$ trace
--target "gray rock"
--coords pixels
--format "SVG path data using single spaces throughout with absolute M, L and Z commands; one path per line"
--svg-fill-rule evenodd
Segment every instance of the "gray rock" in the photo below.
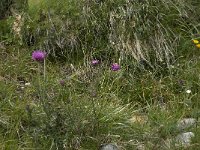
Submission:
M 192 126 L 197 122 L 195 118 L 185 118 L 183 119 L 178 121 L 177 123 L 177 127 L 180 131 L 181 130 L 188 128 Z
M 119 150 L 119 148 L 114 144 L 104 144 L 100 146 L 100 150 Z
M 175 145 L 180 146 L 178 145 L 186 147 L 190 146 L 191 140 L 194 136 L 195 136 L 193 132 L 184 132 L 186 133 L 182 133 L 178 135 L 177 135 L 176 139 L 176 143 L 178 143 Z

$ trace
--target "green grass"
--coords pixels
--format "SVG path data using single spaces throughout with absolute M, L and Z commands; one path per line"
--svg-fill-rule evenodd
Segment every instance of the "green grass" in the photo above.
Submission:
M 23 14 L 24 22 L 20 36 L 16 36 L 11 28 L 15 18 L 11 17 L 2 24 L 2 35 L 0 45 L 0 148 L 8 150 L 27 149 L 64 149 L 95 150 L 103 143 L 115 143 L 122 149 L 132 150 L 137 149 L 138 145 L 144 145 L 146 149 L 152 150 L 157 149 L 163 150 L 167 140 L 175 138 L 178 134 L 184 132 L 177 129 L 177 121 L 183 118 L 191 117 L 198 119 L 200 106 L 199 98 L 200 84 L 199 78 L 200 66 L 199 49 L 195 47 L 191 40 L 200 38 L 198 9 L 200 5 L 199 1 L 166 1 L 160 0 L 154 1 L 132 2 L 124 0 L 110 1 L 99 3 L 93 1 L 89 4 L 82 0 L 78 2 L 74 1 L 65 1 L 66 6 L 56 2 L 50 3 L 35 1 L 29 1 L 29 10 Z M 46 78 L 44 81 L 43 63 L 34 62 L 31 57 L 32 50 L 41 49 L 48 52 L 46 63 Z M 190 147 L 185 149 L 198 149 L 200 143 L 199 130 L 199 121 L 195 126 L 184 131 L 191 131 L 195 134 Z M 122 67 L 119 71 L 111 71 L 110 65 L 116 62 Z M 101 63 L 96 66 L 91 65 L 92 59 L 100 59 Z M 172 144 L 171 149 L 183 149 Z M 60 80 L 64 80 L 64 85 L 60 85 Z M 185 92 L 191 90 L 190 94 Z M 130 9 L 130 16 L 127 14 Z M 82 6 L 86 6 L 84 11 Z

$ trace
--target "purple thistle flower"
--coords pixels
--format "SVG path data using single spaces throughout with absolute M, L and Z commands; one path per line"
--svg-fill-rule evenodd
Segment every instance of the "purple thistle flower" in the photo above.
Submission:
M 99 60 L 92 60 L 91 64 L 94 66 L 98 65 L 100 62 Z
M 32 59 L 36 61 L 43 61 L 44 60 L 46 56 L 46 52 L 38 50 L 36 52 L 35 50 L 32 54 Z
M 65 81 L 64 80 L 60 80 L 60 85 L 63 86 L 65 85 Z
M 111 70 L 116 71 L 120 70 L 120 65 L 116 63 L 113 63 L 111 67 Z

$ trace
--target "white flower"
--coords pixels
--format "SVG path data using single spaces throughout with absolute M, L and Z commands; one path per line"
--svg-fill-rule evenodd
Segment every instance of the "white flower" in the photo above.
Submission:
M 29 81 L 28 83 L 25 83 L 25 86 L 29 86 L 30 85 Z
M 186 90 L 186 93 L 189 94 L 191 93 L 191 90 Z

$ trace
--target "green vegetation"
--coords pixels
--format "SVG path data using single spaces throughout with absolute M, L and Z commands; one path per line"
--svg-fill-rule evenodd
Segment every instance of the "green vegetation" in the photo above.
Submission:
M 153 150 L 174 149 L 184 149 L 176 144 L 174 138 L 183 131 L 177 128 L 177 122 L 184 118 L 194 118 L 198 121 L 195 126 L 184 130 L 194 132 L 191 144 L 186 149 L 198 149 L 200 138 L 199 134 L 200 128 L 198 120 L 200 113 L 200 80 L 199 76 L 200 70 L 200 55 L 198 43 L 194 44 L 192 39 L 200 40 L 200 4 L 199 0 L 142 0 L 61 0 L 57 1 L 53 0 L 29 0 L 27 4 L 16 3 L 14 14 L 6 18 L 0 20 L 0 130 L 0 148 L 5 150 L 16 149 L 57 149 L 62 150 L 66 149 L 93 150 L 98 149 L 101 144 L 108 143 L 115 143 L 122 149 L 133 150 L 143 146 L 147 149 Z M 31 60 L 32 52 L 39 49 L 48 53 L 44 63 Z M 111 68 L 112 63 L 118 63 L 121 68 L 115 72 Z M 166 142 L 172 139 L 171 147 L 167 149 Z M 98 65 L 91 64 L 92 60 L 99 60 Z

